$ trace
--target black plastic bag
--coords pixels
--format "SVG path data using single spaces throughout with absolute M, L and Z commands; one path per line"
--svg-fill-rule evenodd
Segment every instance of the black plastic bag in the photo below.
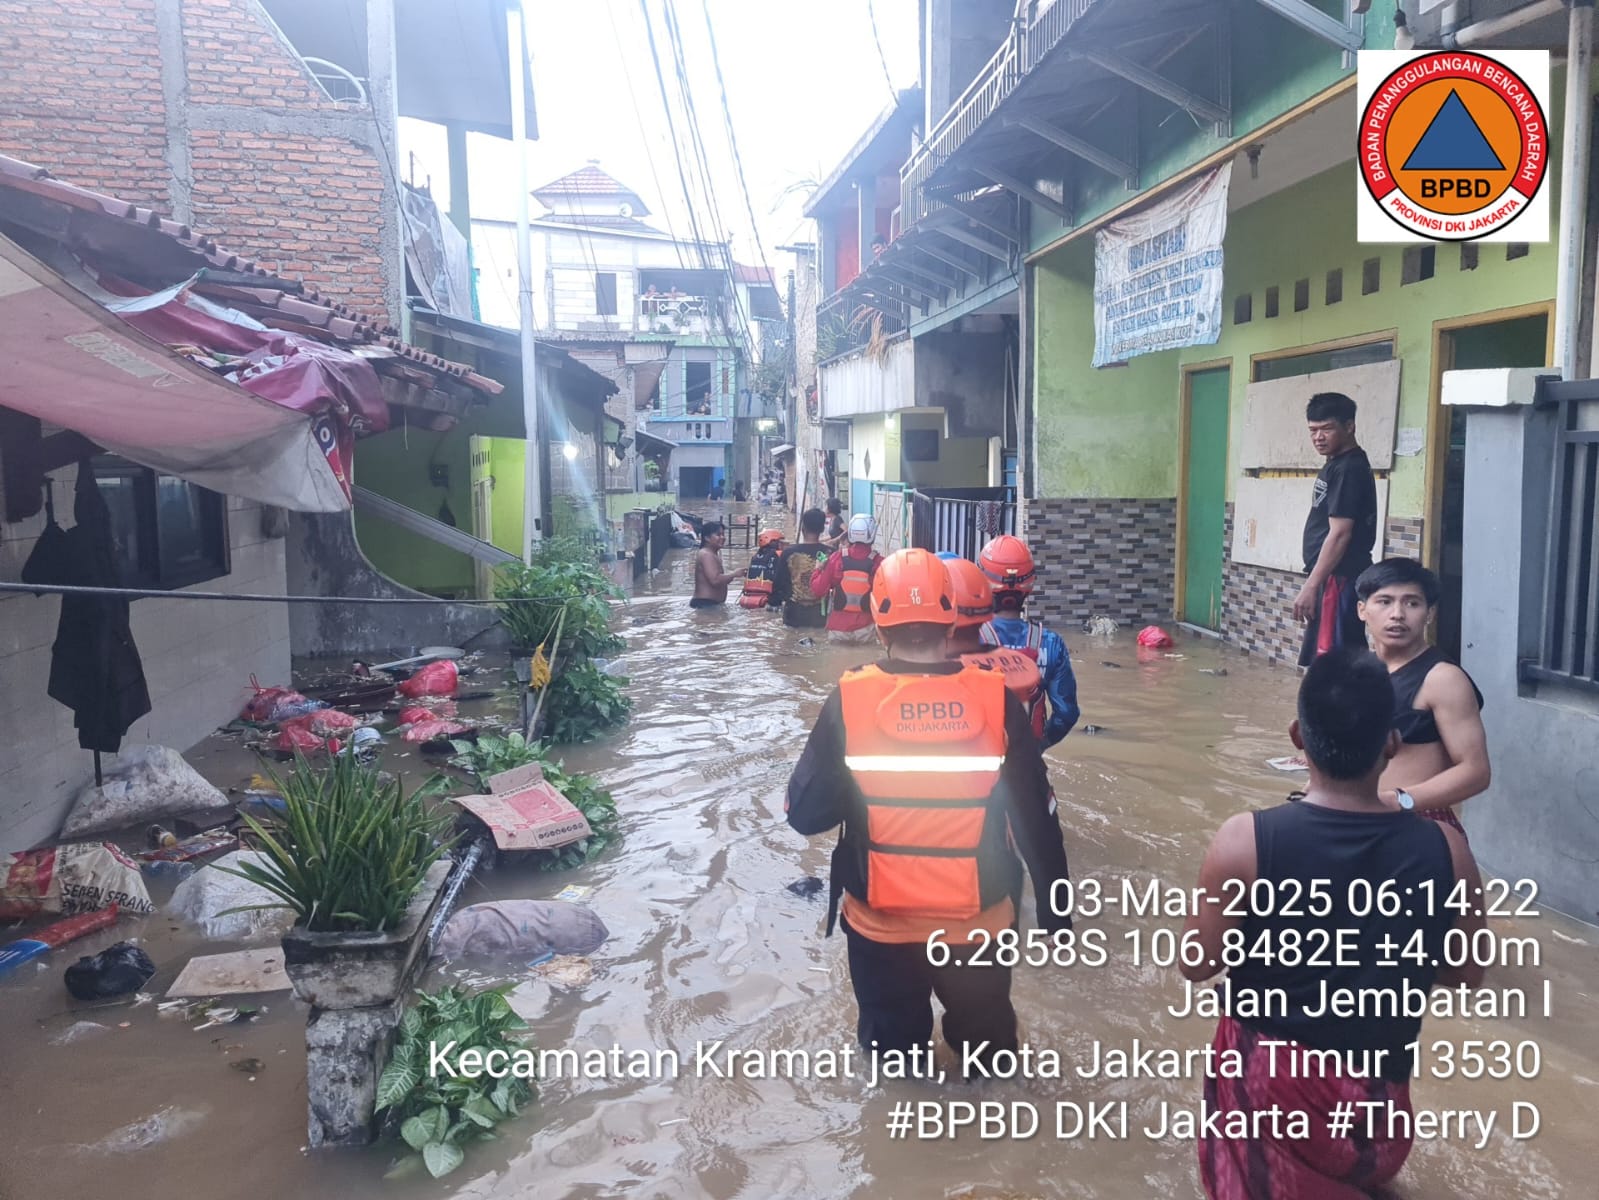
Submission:
M 138 991 L 155 973 L 156 966 L 145 952 L 130 942 L 121 942 L 96 955 L 82 957 L 65 971 L 65 984 L 70 994 L 81 1002 L 114 997 Z

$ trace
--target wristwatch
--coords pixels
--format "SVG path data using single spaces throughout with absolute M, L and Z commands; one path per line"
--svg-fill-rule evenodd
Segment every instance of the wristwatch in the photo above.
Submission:
M 1401 788 L 1396 790 L 1396 801 L 1401 811 L 1410 812 L 1415 810 L 1416 806 L 1416 802 L 1411 794 Z

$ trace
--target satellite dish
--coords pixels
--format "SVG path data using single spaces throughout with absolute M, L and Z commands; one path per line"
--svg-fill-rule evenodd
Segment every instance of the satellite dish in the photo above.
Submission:
M 622 217 L 627 218 L 633 216 L 633 208 L 631 204 L 627 202 L 623 202 L 619 207 L 619 212 Z

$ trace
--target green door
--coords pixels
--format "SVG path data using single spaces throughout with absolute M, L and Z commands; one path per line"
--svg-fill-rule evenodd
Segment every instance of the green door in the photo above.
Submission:
M 1184 559 L 1183 620 L 1213 630 L 1220 627 L 1223 587 L 1225 480 L 1229 416 L 1230 369 L 1225 367 L 1188 374 L 1188 432 L 1185 493 L 1183 497 Z

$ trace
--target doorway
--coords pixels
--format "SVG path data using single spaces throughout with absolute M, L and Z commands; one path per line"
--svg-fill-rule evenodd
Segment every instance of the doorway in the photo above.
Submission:
M 709 495 L 713 482 L 713 468 L 685 466 L 679 469 L 677 494 L 680 501 L 685 502 L 698 500 L 703 502 Z
M 1461 593 L 1466 566 L 1463 553 L 1463 497 L 1467 412 L 1440 405 L 1442 372 L 1449 370 L 1547 366 L 1552 356 L 1550 305 L 1540 304 L 1436 324 L 1432 387 L 1433 407 L 1430 445 L 1428 510 L 1425 525 L 1424 561 L 1440 576 L 1440 595 L 1435 632 L 1436 646 L 1456 663 L 1461 655 Z
M 1230 365 L 1187 368 L 1183 373 L 1181 412 L 1177 607 L 1179 618 L 1191 624 L 1219 632 L 1222 615 L 1225 544 L 1225 496 L 1230 404 Z

